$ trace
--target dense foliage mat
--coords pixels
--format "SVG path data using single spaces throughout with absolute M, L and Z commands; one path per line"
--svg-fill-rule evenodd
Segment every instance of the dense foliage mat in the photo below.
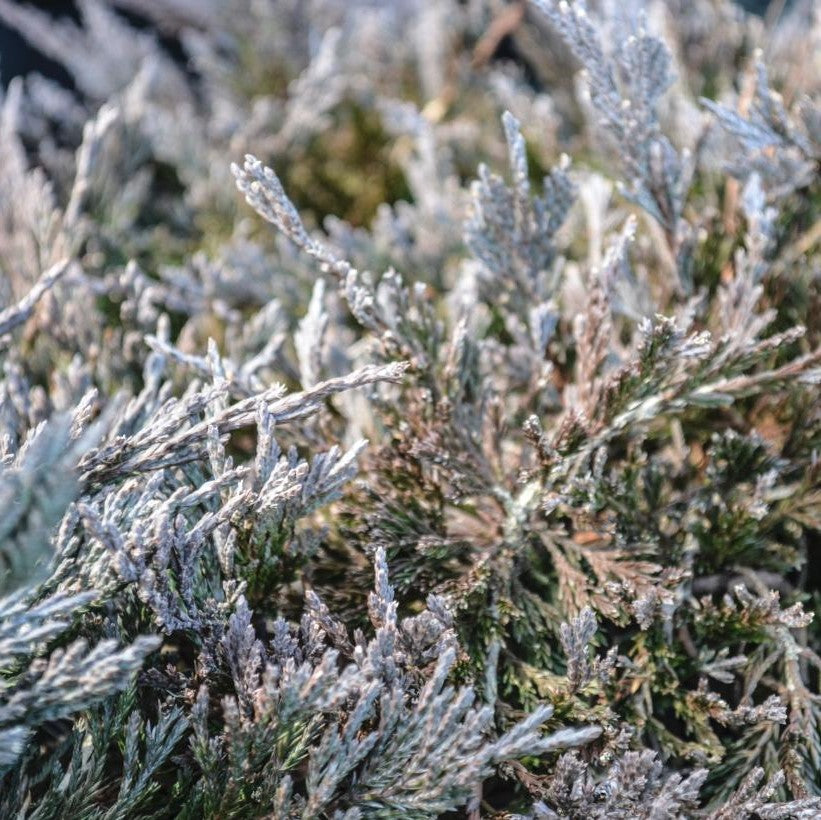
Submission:
M 821 10 L 801 1 L 762 21 L 721 0 L 504 3 L 500 0 L 80 0 L 78 18 L 56 20 L 34 7 L 0 0 L 0 17 L 72 76 L 72 89 L 38 76 L 13 79 L 0 103 L 0 780 L 0 818 L 579 818 L 815 818 L 821 816 L 821 630 L 813 615 L 821 600 L 821 320 Z

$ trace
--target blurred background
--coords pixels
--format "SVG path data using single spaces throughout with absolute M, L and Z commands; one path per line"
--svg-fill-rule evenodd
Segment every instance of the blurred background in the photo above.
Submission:
M 30 46 L 17 31 L 0 22 L 0 71 L 3 87 L 7 87 L 9 80 L 15 76 L 24 76 L 32 71 L 36 71 L 68 87 L 72 86 L 71 77 L 60 66 Z M 67 16 L 79 19 L 75 3 L 70 0 L 46 0 L 46 2 L 18 3 L 47 11 L 55 17 Z M 748 10 L 761 15 L 776 14 L 791 4 L 783 0 L 738 0 L 739 5 Z M 147 27 L 148 23 L 137 14 L 125 12 L 118 8 L 118 13 L 124 14 L 133 24 Z M 163 43 L 172 53 L 177 52 L 174 41 L 167 40 Z

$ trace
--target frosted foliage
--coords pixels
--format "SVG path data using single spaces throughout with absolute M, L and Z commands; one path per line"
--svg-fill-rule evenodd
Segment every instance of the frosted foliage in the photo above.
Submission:
M 0 0 L 0 19 L 68 73 L 68 87 L 36 75 L 12 78 L 0 98 L 0 818 L 356 820 L 390 818 L 809 820 L 821 816 L 821 727 L 818 535 L 821 530 L 821 330 L 820 315 L 821 13 L 809 0 L 777 5 L 764 22 L 727 0 L 592 0 L 584 2 L 466 0 L 79 0 L 74 17 L 56 17 L 47 5 Z

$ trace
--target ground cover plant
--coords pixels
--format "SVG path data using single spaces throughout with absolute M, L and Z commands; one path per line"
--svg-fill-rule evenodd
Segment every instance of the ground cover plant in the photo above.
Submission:
M 37 7 L 0 0 L 0 17 L 69 74 L 70 89 L 38 75 L 12 80 L 0 108 L 0 818 L 714 818 L 815 818 L 821 816 L 821 541 L 821 298 L 821 10 L 810 1 L 783 5 L 761 19 L 724 0 L 568 1 L 79 0 L 77 17 L 55 19 Z

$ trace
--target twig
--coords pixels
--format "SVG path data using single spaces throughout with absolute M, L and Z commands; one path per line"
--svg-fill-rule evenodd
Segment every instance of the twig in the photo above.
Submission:
M 474 69 L 482 67 L 492 58 L 502 40 L 514 32 L 524 19 L 525 9 L 525 3 L 521 0 L 514 4 L 505 7 L 496 14 L 485 32 L 474 47 L 472 58 L 472 65 Z

